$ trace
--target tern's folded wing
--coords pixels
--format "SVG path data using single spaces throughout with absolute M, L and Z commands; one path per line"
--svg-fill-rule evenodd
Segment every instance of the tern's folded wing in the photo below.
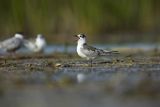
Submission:
M 28 40 L 24 40 L 24 46 L 30 50 L 34 50 L 36 48 L 36 44 L 35 43 Z
M 87 56 L 91 56 L 89 57 L 95 56 L 99 53 L 95 50 L 97 49 L 93 47 L 86 44 L 84 44 L 83 47 L 83 49 L 81 49 L 81 52 L 85 54 Z
M 16 49 L 16 48 L 20 47 L 20 46 L 22 42 L 23 41 L 18 38 L 13 37 L 13 38 L 8 39 L 0 43 L 0 48 L 2 48 L 8 50 Z

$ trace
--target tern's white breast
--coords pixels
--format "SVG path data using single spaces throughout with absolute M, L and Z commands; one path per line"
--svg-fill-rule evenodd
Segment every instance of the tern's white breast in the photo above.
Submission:
M 41 49 L 45 47 L 46 46 L 46 42 L 45 39 L 38 38 L 36 41 L 37 47 Z
M 81 51 L 83 48 L 83 46 L 78 45 L 77 48 L 77 52 L 79 56 L 83 58 L 87 58 L 87 56 Z

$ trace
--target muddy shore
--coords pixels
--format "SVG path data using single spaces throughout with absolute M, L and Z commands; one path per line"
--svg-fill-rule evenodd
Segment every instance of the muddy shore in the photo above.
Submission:
M 160 56 L 134 56 L 120 57 L 111 59 L 103 60 L 95 60 L 93 63 L 93 67 L 90 67 L 90 63 L 87 61 L 74 56 L 75 55 L 58 55 L 46 56 L 40 55 L 16 56 L 0 57 L 0 102 L 2 106 L 10 107 L 14 104 L 18 107 L 24 106 L 25 107 L 32 107 L 39 106 L 39 107 L 52 105 L 53 103 L 57 106 L 61 106 L 70 107 L 76 106 L 80 107 L 82 104 L 84 107 L 91 106 L 95 107 L 98 106 L 104 107 L 108 105 L 115 107 L 127 107 L 128 105 L 142 107 L 142 106 L 151 107 L 151 106 L 158 107 L 160 98 Z M 79 81 L 76 76 L 80 74 L 83 74 L 84 76 L 83 80 Z M 127 104 L 124 102 L 126 100 Z

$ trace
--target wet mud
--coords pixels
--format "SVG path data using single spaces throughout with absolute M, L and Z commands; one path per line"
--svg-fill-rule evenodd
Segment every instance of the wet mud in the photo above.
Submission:
M 38 106 L 41 107 L 45 107 L 53 105 L 57 106 L 74 107 L 74 106 L 81 107 L 86 107 L 90 106 L 95 107 L 99 106 L 102 107 L 108 106 L 112 107 L 130 107 L 134 106 L 141 107 L 143 106 L 148 107 L 160 107 L 159 99 L 160 100 L 160 56 L 120 56 L 115 58 L 107 59 L 98 59 L 94 60 L 91 67 L 90 61 L 83 60 L 73 55 L 67 55 L 59 54 L 57 55 L 52 55 L 48 56 L 44 55 L 33 55 L 23 56 L 19 55 L 15 56 L 0 56 L 0 103 L 2 106 L 9 107 L 13 105 L 20 107 L 34 107 Z

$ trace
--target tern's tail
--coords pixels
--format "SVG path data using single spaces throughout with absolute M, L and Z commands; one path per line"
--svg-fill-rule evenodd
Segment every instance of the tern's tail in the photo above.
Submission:
M 0 49 L 3 48 L 4 48 L 4 44 L 0 42 Z
M 121 54 L 117 51 L 110 51 L 106 53 L 117 54 Z
M 112 51 L 102 50 L 100 54 L 103 56 L 108 55 L 112 55 L 119 54 L 119 52 L 117 51 Z

